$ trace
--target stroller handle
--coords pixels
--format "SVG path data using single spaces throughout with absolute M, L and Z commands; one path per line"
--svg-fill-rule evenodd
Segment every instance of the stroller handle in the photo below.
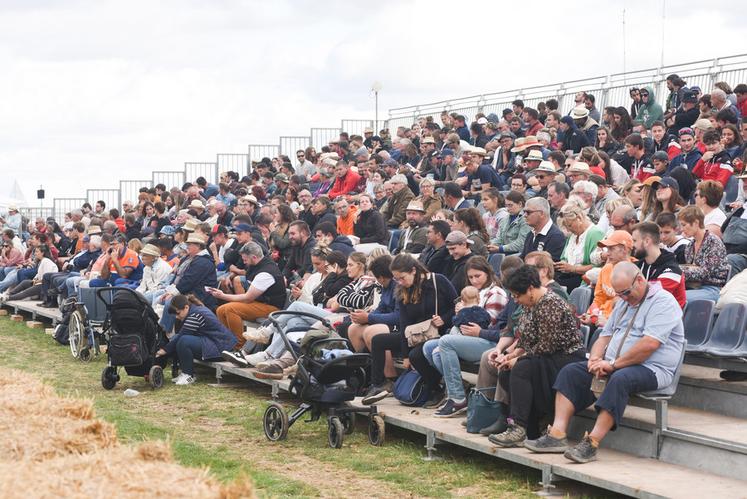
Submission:
M 95 289 L 95 293 L 97 297 L 105 306 L 107 310 L 111 310 L 112 302 L 114 293 L 118 292 L 122 290 L 132 294 L 136 296 L 140 301 L 144 301 L 141 295 L 135 291 L 129 288 L 123 287 L 115 287 L 108 286 Z M 106 293 L 111 293 L 109 300 L 111 301 L 107 302 L 103 295 Z

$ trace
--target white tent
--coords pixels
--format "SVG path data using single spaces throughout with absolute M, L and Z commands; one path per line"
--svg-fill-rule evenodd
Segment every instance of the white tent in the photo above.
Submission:
M 0 213 L 7 213 L 8 206 L 13 205 L 20 207 L 24 207 L 28 205 L 25 197 L 16 179 L 8 177 L 6 177 L 4 182 L 0 182 Z

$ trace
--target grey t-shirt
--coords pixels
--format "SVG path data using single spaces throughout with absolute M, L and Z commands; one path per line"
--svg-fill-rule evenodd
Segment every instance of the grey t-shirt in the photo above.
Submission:
M 643 302 L 621 351 L 620 356 L 624 355 L 628 350 L 644 336 L 652 337 L 661 343 L 660 347 L 652 353 L 650 357 L 643 362 L 643 366 L 653 371 L 656 376 L 659 390 L 671 385 L 680 360 L 682 348 L 685 340 L 682 319 L 682 311 L 673 295 L 662 288 L 658 282 L 651 282 L 647 296 Z M 613 360 L 630 321 L 635 313 L 636 308 L 619 299 L 600 336 L 612 336 L 604 357 L 608 361 Z

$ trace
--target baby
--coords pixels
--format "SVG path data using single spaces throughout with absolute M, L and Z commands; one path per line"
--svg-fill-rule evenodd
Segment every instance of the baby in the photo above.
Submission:
M 491 322 L 491 316 L 485 309 L 479 306 L 479 290 L 472 286 L 465 286 L 461 293 L 461 301 L 462 307 L 456 315 L 453 321 L 453 325 L 457 328 L 463 325 L 468 325 L 471 323 L 478 325 L 483 329 L 488 328 Z

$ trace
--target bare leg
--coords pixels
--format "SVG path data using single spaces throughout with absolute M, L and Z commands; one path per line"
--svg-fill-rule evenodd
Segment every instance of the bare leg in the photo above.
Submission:
M 242 284 L 241 280 L 241 276 L 237 276 L 233 279 L 233 283 L 234 293 L 237 294 L 241 294 L 245 293 L 245 290 Z
M 554 420 L 551 427 L 557 432 L 565 433 L 574 414 L 575 408 L 573 404 L 563 395 L 559 392 L 556 393 L 555 408 L 555 413 Z
M 361 352 L 366 348 L 366 344 L 363 337 L 366 327 L 365 325 L 355 324 L 354 323 L 349 326 L 348 331 L 348 337 L 353 347 L 356 352 Z
M 614 419 L 608 411 L 600 409 L 594 427 L 589 435 L 595 442 L 600 442 L 612 428 L 614 424 Z

